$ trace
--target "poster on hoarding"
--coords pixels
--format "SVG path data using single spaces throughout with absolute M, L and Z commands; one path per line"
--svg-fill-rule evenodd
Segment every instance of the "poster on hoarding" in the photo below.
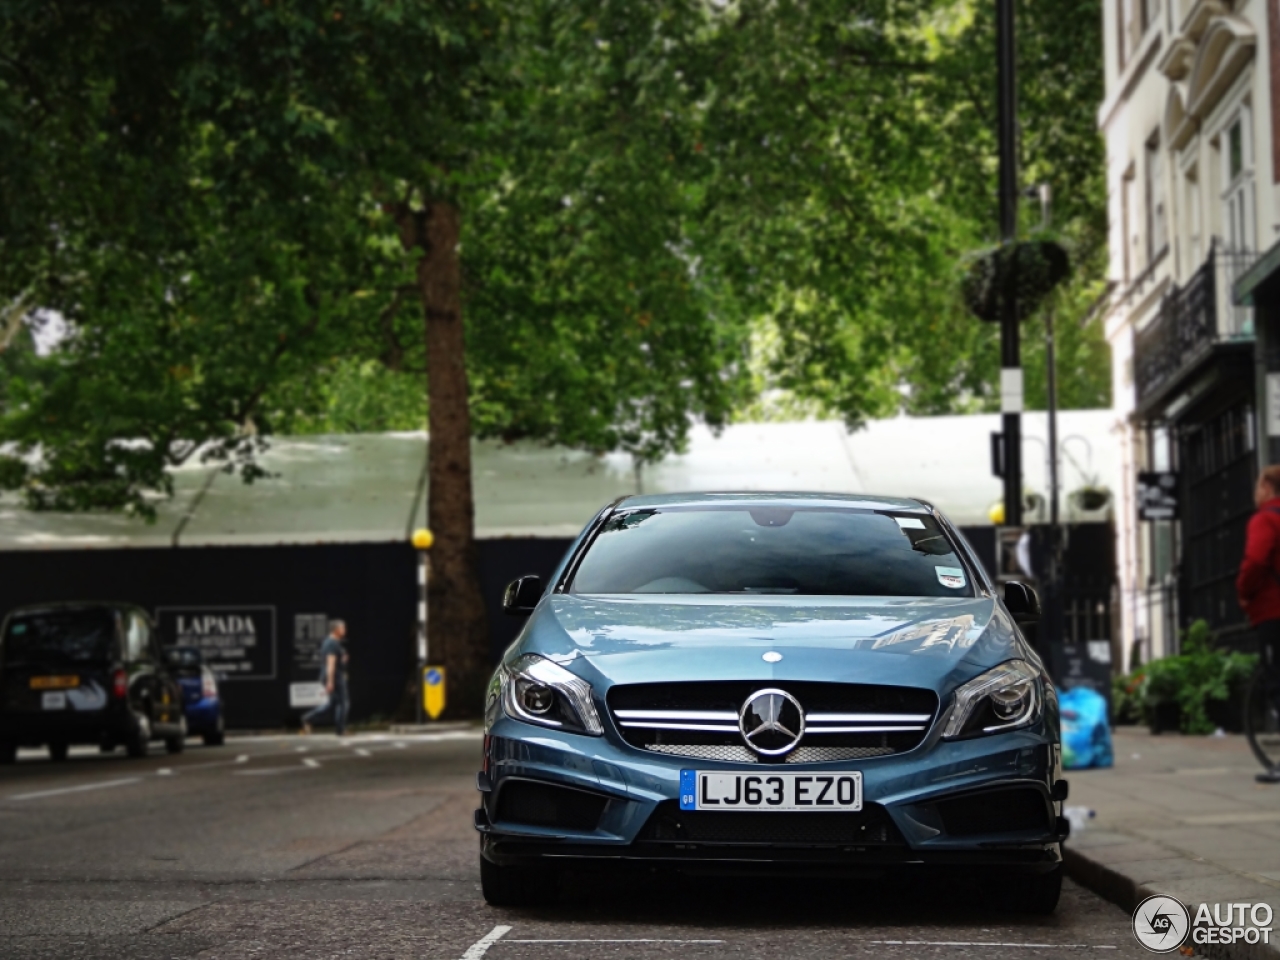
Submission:
M 272 606 L 238 606 L 194 607 L 159 607 L 155 614 L 161 638 L 166 646 L 193 647 L 200 650 L 204 661 L 221 679 L 230 681 L 274 679 L 277 675 L 276 650 L 276 608 Z

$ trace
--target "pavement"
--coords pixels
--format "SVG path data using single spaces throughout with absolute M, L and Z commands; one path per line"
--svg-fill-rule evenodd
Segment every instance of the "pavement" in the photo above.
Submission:
M 1130 932 L 1130 913 L 1070 880 L 1054 916 L 1031 917 L 994 911 L 965 878 L 888 884 L 769 875 L 736 878 L 584 875 L 572 878 L 557 904 L 532 910 L 488 907 L 479 891 L 477 838 L 472 825 L 481 735 L 466 729 L 428 733 L 251 737 L 169 757 L 159 745 L 143 760 L 77 748 L 66 763 L 52 763 L 42 751 L 23 751 L 16 766 L 0 768 L 0 956 L 7 960 L 474 960 L 656 960 L 914 958 L 1148 957 Z M 1106 773 L 1074 778 L 1080 790 L 1107 789 Z
M 1195 912 L 1200 904 L 1221 905 L 1223 916 L 1229 903 L 1267 903 L 1275 913 L 1275 926 L 1280 936 L 1280 785 L 1259 785 L 1253 778 L 1261 769 L 1242 736 L 1190 737 L 1167 734 L 1152 736 L 1145 728 L 1121 727 L 1114 732 L 1115 765 L 1112 769 L 1069 771 L 1070 806 L 1079 818 L 1086 809 L 1095 813 L 1067 842 L 1068 872 L 1077 881 L 1129 911 L 1149 895 L 1166 894 L 1177 898 Z M 1221 957 L 1280 958 L 1280 944 L 1239 943 L 1197 946 L 1198 955 Z

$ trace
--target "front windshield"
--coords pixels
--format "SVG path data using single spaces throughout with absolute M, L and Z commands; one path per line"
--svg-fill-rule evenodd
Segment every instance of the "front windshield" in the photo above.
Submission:
M 931 515 L 841 508 L 788 508 L 754 505 L 637 509 L 613 515 L 591 541 L 568 590 L 578 594 L 749 594 L 962 597 L 974 596 L 969 576 L 954 547 Z

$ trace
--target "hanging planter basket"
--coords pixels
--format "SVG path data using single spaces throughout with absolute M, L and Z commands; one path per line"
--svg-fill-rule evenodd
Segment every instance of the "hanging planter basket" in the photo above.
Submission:
M 1100 487 L 1085 487 L 1070 493 L 1069 498 L 1072 504 L 1079 510 L 1083 512 L 1095 512 L 1106 508 L 1111 502 L 1111 493 L 1108 489 Z
M 1048 294 L 1068 276 L 1070 271 L 1069 255 L 1063 246 L 1052 240 L 1023 241 L 989 250 L 975 257 L 962 283 L 962 295 L 967 309 L 978 318 L 988 322 L 1000 323 L 1002 298 L 1014 295 L 1018 320 L 1022 320 L 1034 314 Z

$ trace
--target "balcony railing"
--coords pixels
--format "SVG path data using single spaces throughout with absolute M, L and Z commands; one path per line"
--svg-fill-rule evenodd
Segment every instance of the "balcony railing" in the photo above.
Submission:
M 1256 255 L 1249 251 L 1232 251 L 1215 242 L 1204 263 L 1184 286 L 1171 289 L 1162 299 L 1154 321 L 1135 333 L 1134 371 L 1138 405 L 1142 405 L 1199 362 L 1216 343 L 1253 340 L 1253 308 L 1237 306 L 1231 300 L 1233 283 L 1252 263 Z

